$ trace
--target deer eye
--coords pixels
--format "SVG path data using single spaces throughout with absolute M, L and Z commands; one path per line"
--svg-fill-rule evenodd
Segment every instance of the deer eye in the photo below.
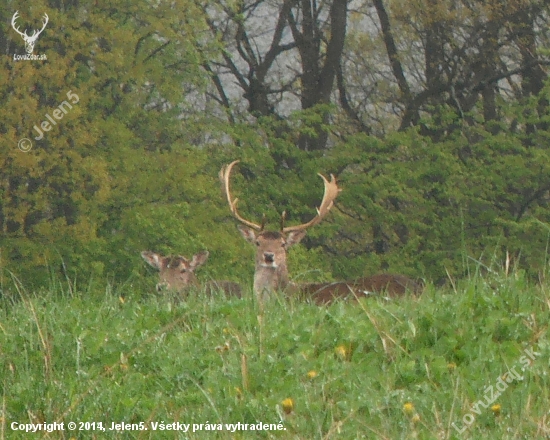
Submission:
M 260 242 L 259 241 L 255 241 L 255 245 L 259 247 L 260 246 Z

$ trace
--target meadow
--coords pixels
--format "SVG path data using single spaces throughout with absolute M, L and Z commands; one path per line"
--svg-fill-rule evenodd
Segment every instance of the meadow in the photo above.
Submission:
M 0 350 L 1 368 L 0 439 L 36 438 L 67 439 L 233 439 L 263 438 L 300 439 L 550 439 L 550 395 L 548 330 L 550 299 L 548 285 L 528 283 L 521 271 L 473 273 L 469 280 L 450 282 L 446 289 L 427 286 L 423 296 L 389 300 L 379 297 L 321 307 L 276 295 L 260 309 L 250 290 L 243 299 L 206 298 L 199 293 L 181 301 L 127 285 L 102 288 L 54 280 L 43 290 L 27 291 L 22 283 L 0 300 Z M 54 423 L 63 424 L 63 431 L 46 432 Z M 69 422 L 76 423 L 74 431 L 69 429 Z M 23 431 L 40 428 L 36 433 Z

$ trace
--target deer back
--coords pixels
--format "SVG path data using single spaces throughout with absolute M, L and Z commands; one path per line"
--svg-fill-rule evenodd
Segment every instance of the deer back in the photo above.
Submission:
M 389 297 L 397 297 L 405 295 L 407 291 L 415 295 L 420 294 L 423 288 L 421 284 L 406 276 L 397 274 L 378 274 L 368 277 L 363 277 L 349 281 L 340 281 L 329 283 L 306 283 L 300 286 L 299 290 L 302 297 L 306 299 L 310 299 L 317 304 L 329 304 L 338 299 L 343 299 L 356 300 L 360 298 L 379 295 L 386 295 Z

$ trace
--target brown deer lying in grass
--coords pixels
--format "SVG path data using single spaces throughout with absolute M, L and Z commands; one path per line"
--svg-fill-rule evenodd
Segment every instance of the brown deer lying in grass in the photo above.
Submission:
M 159 271 L 160 282 L 156 286 L 157 291 L 169 290 L 184 294 L 188 293 L 192 288 L 199 289 L 204 288 L 205 293 L 210 296 L 218 292 L 222 292 L 227 296 L 232 296 L 240 298 L 242 295 L 242 288 L 239 283 L 224 280 L 220 281 L 213 280 L 201 285 L 195 275 L 194 271 L 199 267 L 205 263 L 209 255 L 208 251 L 203 251 L 196 254 L 190 260 L 183 256 L 165 256 L 149 251 L 143 251 L 141 254 L 142 258 L 151 266 Z
M 349 281 L 339 281 L 331 283 L 305 283 L 298 286 L 299 295 L 306 299 L 310 299 L 315 303 L 320 305 L 325 304 L 329 304 L 338 299 L 347 299 L 354 300 L 366 297 L 385 295 L 389 297 L 397 297 L 405 295 L 407 291 L 415 295 L 420 294 L 423 288 L 422 285 L 407 276 L 395 274 L 378 274 L 367 277 L 363 277 Z
M 238 199 L 232 199 L 230 191 L 230 176 L 232 169 L 238 160 L 225 166 L 220 170 L 219 177 L 232 214 L 242 225 L 238 226 L 241 234 L 246 240 L 256 246 L 254 285 L 254 291 L 261 299 L 265 299 L 268 294 L 274 291 L 280 290 L 293 294 L 301 292 L 301 296 L 313 299 L 316 304 L 327 304 L 338 298 L 350 297 L 355 298 L 367 296 L 373 292 L 380 293 L 384 292 L 390 296 L 398 296 L 404 294 L 406 290 L 417 293 L 421 290 L 420 286 L 414 281 L 402 275 L 394 275 L 382 274 L 350 281 L 343 281 L 332 283 L 307 283 L 298 285 L 289 281 L 287 262 L 287 249 L 301 241 L 305 235 L 308 228 L 321 222 L 331 209 L 340 190 L 332 174 L 329 182 L 323 175 L 319 174 L 324 183 L 324 195 L 315 217 L 307 223 L 289 227 L 284 227 L 285 215 L 284 211 L 281 217 L 281 226 L 279 231 L 265 231 L 265 215 L 261 224 L 254 223 L 241 217 L 237 210 Z

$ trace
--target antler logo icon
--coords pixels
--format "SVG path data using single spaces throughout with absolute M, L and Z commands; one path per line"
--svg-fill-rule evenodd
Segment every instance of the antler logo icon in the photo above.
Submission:
M 33 53 L 35 43 L 39 36 L 46 26 L 49 20 L 48 14 L 44 13 L 43 22 L 43 26 L 41 30 L 37 31 L 38 30 L 33 30 L 33 34 L 31 36 L 27 35 L 27 30 L 21 32 L 16 26 L 15 22 L 19 16 L 17 10 L 12 18 L 12 22 L 11 23 L 13 28 L 17 33 L 21 35 L 25 43 L 25 49 L 28 55 Z

